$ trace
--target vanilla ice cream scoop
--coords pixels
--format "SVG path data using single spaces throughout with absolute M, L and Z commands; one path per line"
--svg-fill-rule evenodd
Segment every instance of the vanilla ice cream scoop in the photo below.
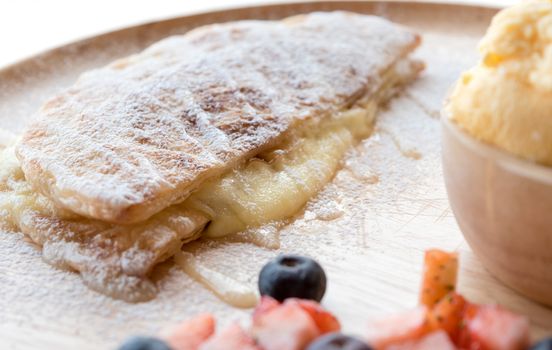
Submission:
M 496 146 L 517 156 L 546 165 L 552 165 L 552 1 L 539 0 L 524 2 L 499 12 L 494 18 L 479 47 L 482 58 L 478 65 L 464 73 L 455 87 L 445 107 L 448 115 L 459 126 L 475 138 Z

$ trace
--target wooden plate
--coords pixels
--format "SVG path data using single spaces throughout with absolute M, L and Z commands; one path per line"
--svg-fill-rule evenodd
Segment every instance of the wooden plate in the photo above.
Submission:
M 475 302 L 498 302 L 531 318 L 533 335 L 539 337 L 552 333 L 552 310 L 527 300 L 501 284 L 485 270 L 466 245 L 450 211 L 441 176 L 438 114 L 443 96 L 462 70 L 476 61 L 476 44 L 496 10 L 479 7 L 422 3 L 350 2 L 311 2 L 301 4 L 275 5 L 214 12 L 147 24 L 101 35 L 50 51 L 0 70 L 0 127 L 17 132 L 21 130 L 41 103 L 49 96 L 72 83 L 81 72 L 107 63 L 113 59 L 133 53 L 166 36 L 182 33 L 198 25 L 242 19 L 273 19 L 311 11 L 345 10 L 376 14 L 411 27 L 423 35 L 424 42 L 417 55 L 427 62 L 427 71 L 379 116 L 376 133 L 349 154 L 335 180 L 289 225 L 281 231 L 281 250 L 269 250 L 246 244 L 199 244 L 195 248 L 205 263 L 236 279 L 255 286 L 257 273 L 264 261 L 284 250 L 312 255 L 322 262 L 329 275 L 329 290 L 323 304 L 338 315 L 347 331 L 361 335 L 365 320 L 382 314 L 416 305 L 423 251 L 430 247 L 461 251 L 460 291 Z M 74 273 L 56 270 L 41 261 L 39 251 L 17 233 L 0 233 L 0 347 L 19 349 L 96 349 L 113 347 L 128 335 L 139 333 L 153 334 L 160 328 L 197 313 L 206 311 L 215 313 L 223 324 L 235 319 L 246 320 L 250 311 L 230 308 L 170 263 L 161 267 L 156 273 L 161 292 L 155 300 L 140 304 L 129 304 L 108 298 L 88 290 Z

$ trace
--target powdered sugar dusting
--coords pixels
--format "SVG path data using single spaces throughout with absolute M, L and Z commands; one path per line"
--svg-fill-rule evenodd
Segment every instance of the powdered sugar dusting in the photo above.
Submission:
M 221 241 L 228 242 L 233 242 L 250 243 L 263 248 L 272 249 L 280 249 L 280 230 L 285 224 L 285 222 L 271 222 L 259 227 L 253 227 L 249 228 L 244 231 L 229 235 L 221 239 Z
M 342 108 L 346 98 L 351 103 L 360 98 L 370 96 L 370 89 L 378 89 L 381 84 L 376 73 L 398 60 L 416 44 L 414 36 L 379 19 L 344 13 L 320 13 L 278 22 L 243 22 L 198 29 L 185 36 L 170 38 L 152 46 L 141 54 L 118 60 L 105 68 L 83 74 L 75 86 L 48 102 L 41 111 L 49 116 L 37 122 L 24 135 L 19 147 L 20 154 L 29 151 L 39 158 L 19 165 L 12 147 L 1 154 L 2 173 L 0 205 L 8 221 L 42 247 L 44 260 L 56 267 L 78 271 L 87 286 L 108 295 L 133 302 L 151 299 L 158 291 L 149 276 L 153 266 L 175 254 L 183 243 L 197 238 L 208 217 L 202 213 L 188 208 L 186 203 L 169 207 L 143 222 L 131 225 L 114 224 L 79 216 L 58 206 L 32 188 L 29 173 L 24 175 L 21 168 L 41 169 L 37 164 L 44 161 L 50 167 L 62 169 L 64 165 L 55 161 L 61 159 L 73 167 L 73 175 L 88 177 L 119 176 L 132 167 L 152 169 L 161 151 L 182 152 L 196 160 L 208 158 L 200 167 L 215 169 L 219 162 L 232 163 L 229 153 L 238 151 L 248 153 L 250 149 L 233 150 L 241 144 L 250 145 L 253 139 L 262 138 L 266 131 L 261 124 L 265 123 L 275 130 L 290 123 L 294 115 L 288 108 L 302 108 L 311 114 L 311 126 L 325 113 Z M 247 75 L 225 79 L 223 75 L 236 75 L 241 66 L 230 66 L 220 70 L 199 65 L 198 61 L 188 61 L 188 56 L 201 55 L 201 61 L 235 63 L 230 49 L 237 45 L 237 57 L 247 63 L 241 50 L 273 50 L 272 46 L 257 46 L 255 40 L 266 31 L 286 34 L 272 39 L 282 43 L 278 54 L 291 56 L 299 60 L 297 71 L 276 65 L 270 69 L 252 64 L 249 75 L 262 74 L 265 80 L 254 79 Z M 352 44 L 336 43 L 338 49 L 358 56 L 344 62 L 357 73 L 345 72 L 340 64 L 330 67 L 327 54 L 336 54 L 332 50 L 322 49 L 319 36 L 329 28 L 351 34 L 344 28 L 346 18 L 368 27 L 370 33 L 352 37 L 353 44 L 360 44 L 357 40 L 380 37 L 385 38 L 391 48 L 374 45 L 375 59 L 368 60 L 368 70 L 361 61 L 360 52 L 346 48 Z M 267 227 L 249 230 L 226 240 L 248 242 L 270 248 L 279 248 L 279 233 L 274 225 L 272 232 Z M 298 88 L 280 75 L 304 79 L 315 77 L 314 73 L 330 75 L 315 85 L 315 79 L 303 82 L 310 85 L 299 89 L 312 99 L 321 98 L 326 110 L 315 110 L 312 104 L 296 103 Z M 307 59 L 321 61 L 303 68 L 304 62 L 287 51 L 295 44 L 288 29 L 314 42 L 302 48 L 308 52 Z M 147 173 L 126 179 L 123 190 L 147 178 L 149 185 L 159 180 L 170 188 L 175 184 L 166 183 L 167 176 L 183 176 L 178 169 L 171 169 L 176 173 L 161 175 L 156 169 L 153 181 Z M 142 150 L 122 162 L 116 155 L 119 146 L 124 147 L 126 136 L 136 142 L 136 133 L 140 134 Z M 282 103 L 267 100 L 256 90 L 238 79 L 252 79 L 272 90 L 275 86 Z M 334 220 L 344 213 L 342 209 L 329 204 L 314 208 L 318 220 Z M 356 88 L 348 88 L 343 81 L 332 88 L 325 79 L 338 73 L 355 76 Z M 39 172 L 41 184 L 62 183 L 48 173 Z M 106 150 L 95 149 L 99 142 L 111 142 L 106 134 L 112 133 L 114 138 Z M 87 127 L 82 134 L 71 134 L 80 130 L 70 128 L 71 123 Z M 81 157 L 86 148 L 93 149 L 95 159 Z M 416 71 L 413 65 L 411 70 L 404 70 L 405 80 L 410 79 Z M 199 49 L 209 43 L 218 43 L 223 47 Z M 117 95 L 118 99 L 111 101 L 103 98 L 105 93 Z M 394 29 L 392 33 L 382 33 L 382 26 Z M 71 204 L 88 205 L 72 197 Z M 228 38 L 229 32 L 240 33 L 238 38 Z M 94 140 L 80 146 L 78 140 Z M 335 18 L 329 25 L 322 20 Z M 131 200 L 135 194 L 128 194 L 125 198 Z M 225 84 L 235 85 L 230 91 Z M 179 132 L 184 138 L 174 139 Z M 136 129 L 126 130 L 130 125 Z
M 344 215 L 344 209 L 341 204 L 341 200 L 339 192 L 334 187 L 330 185 L 320 192 L 316 199 L 309 202 L 306 207 L 303 216 L 304 220 L 320 220 L 329 221 L 337 219 L 343 215 Z
M 28 180 L 58 205 L 83 215 L 108 221 L 127 223 L 143 220 L 184 197 L 202 181 L 271 144 L 299 118 L 313 118 L 338 110 L 355 98 L 378 88 L 377 75 L 413 47 L 417 41 L 415 35 L 380 18 L 342 12 L 315 13 L 278 22 L 248 21 L 218 25 L 197 29 L 183 36 L 172 37 L 157 43 L 140 54 L 119 60 L 106 67 L 83 74 L 74 86 L 47 102 L 37 115 L 38 119 L 25 133 L 17 151 Z
M 323 304 L 340 318 L 346 332 L 363 336 L 366 320 L 378 315 L 409 308 L 416 304 L 423 250 L 432 247 L 454 250 L 460 248 L 464 260 L 460 287 L 468 298 L 478 297 L 477 302 L 500 302 L 517 311 L 530 314 L 541 335 L 549 334 L 550 310 L 522 298 L 492 278 L 467 249 L 450 211 L 441 177 L 438 122 L 434 117 L 448 88 L 463 70 L 473 65 L 477 58 L 474 49 L 489 17 L 478 18 L 481 10 L 434 5 L 380 4 L 377 9 L 424 29 L 424 43 L 417 54 L 427 63 L 427 71 L 407 92 L 393 101 L 389 110 L 378 117 L 378 124 L 389 129 L 407 146 L 414 146 L 424 156 L 418 160 L 407 158 L 397 149 L 388 134 L 376 132 L 345 160 L 345 164 L 361 164 L 379 176 L 379 181 L 370 185 L 356 176 L 347 168 L 338 173 L 333 183 L 326 187 L 339 193 L 339 203 L 345 213 L 333 221 L 307 220 L 301 216 L 281 230 L 281 248 L 277 250 L 264 249 L 248 243 L 199 242 L 195 255 L 208 267 L 254 288 L 259 270 L 264 263 L 283 251 L 311 255 L 321 262 L 328 275 L 329 288 Z M 251 312 L 230 307 L 169 262 L 156 267 L 153 277 L 160 294 L 147 303 L 129 304 L 91 291 L 82 284 L 77 274 L 55 269 L 41 261 L 41 254 L 35 247 L 23 242 L 22 234 L 3 232 L 0 236 L 0 283 L 2 290 L 0 301 L 0 329 L 4 336 L 0 342 L 5 348 L 44 349 L 74 348 L 83 349 L 113 348 L 131 334 L 156 334 L 158 330 L 199 313 L 210 312 L 215 314 L 221 328 L 236 319 L 247 325 Z M 75 67 L 67 67 L 65 58 L 55 69 L 55 78 L 42 85 L 24 83 L 24 87 L 39 95 L 73 79 Z M 23 117 L 12 119 L 12 109 L 1 115 L 3 125 L 16 125 Z M 17 108 L 31 97 L 27 91 L 18 95 L 17 106 L 10 102 L 9 107 Z M 86 62 L 90 66 L 105 51 L 96 48 Z M 112 43 L 116 48 L 128 44 L 122 40 Z M 360 7 L 370 3 L 354 2 Z M 10 84 L 10 88 L 18 89 L 18 84 Z

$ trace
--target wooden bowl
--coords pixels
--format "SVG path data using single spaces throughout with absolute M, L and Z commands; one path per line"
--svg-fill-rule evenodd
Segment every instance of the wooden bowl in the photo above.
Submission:
M 507 285 L 530 298 L 552 307 L 552 168 L 536 164 L 516 157 L 477 140 L 462 130 L 444 114 L 441 119 L 442 123 L 442 159 L 445 182 L 450 203 L 459 226 L 466 240 L 488 270 Z

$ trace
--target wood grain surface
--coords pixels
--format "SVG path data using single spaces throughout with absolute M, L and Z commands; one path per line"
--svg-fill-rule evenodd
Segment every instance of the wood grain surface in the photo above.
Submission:
M 426 73 L 379 115 L 374 134 L 349 153 L 334 180 L 289 224 L 280 231 L 281 249 L 272 250 L 245 243 L 217 242 L 199 242 L 188 248 L 206 265 L 254 288 L 258 271 L 265 261 L 281 252 L 293 252 L 311 255 L 320 261 L 328 272 L 329 288 L 323 303 L 342 320 L 346 331 L 362 335 L 365 321 L 383 314 L 416 305 L 424 250 L 433 247 L 459 251 L 461 256 L 459 290 L 474 302 L 497 302 L 530 317 L 534 339 L 552 334 L 552 310 L 530 301 L 501 284 L 485 270 L 464 241 L 448 205 L 441 173 L 439 112 L 443 97 L 462 70 L 472 65 L 477 60 L 476 45 L 496 10 L 477 7 L 412 3 L 358 2 L 326 2 L 259 7 L 210 13 L 143 25 L 99 36 L 44 53 L 0 71 L 0 127 L 19 132 L 46 98 L 75 80 L 79 73 L 141 49 L 166 36 L 184 32 L 198 25 L 247 18 L 278 18 L 304 12 L 341 9 L 380 15 L 409 26 L 423 35 L 424 42 L 417 55 L 427 63 Z M 200 312 L 213 312 L 223 324 L 236 319 L 246 322 L 252 311 L 230 308 L 168 261 L 154 272 L 161 291 L 156 300 L 139 304 L 130 304 L 108 298 L 88 290 L 74 273 L 56 270 L 41 261 L 39 250 L 17 233 L 0 232 L 0 349 L 111 349 L 130 334 L 153 334 L 163 327 Z

